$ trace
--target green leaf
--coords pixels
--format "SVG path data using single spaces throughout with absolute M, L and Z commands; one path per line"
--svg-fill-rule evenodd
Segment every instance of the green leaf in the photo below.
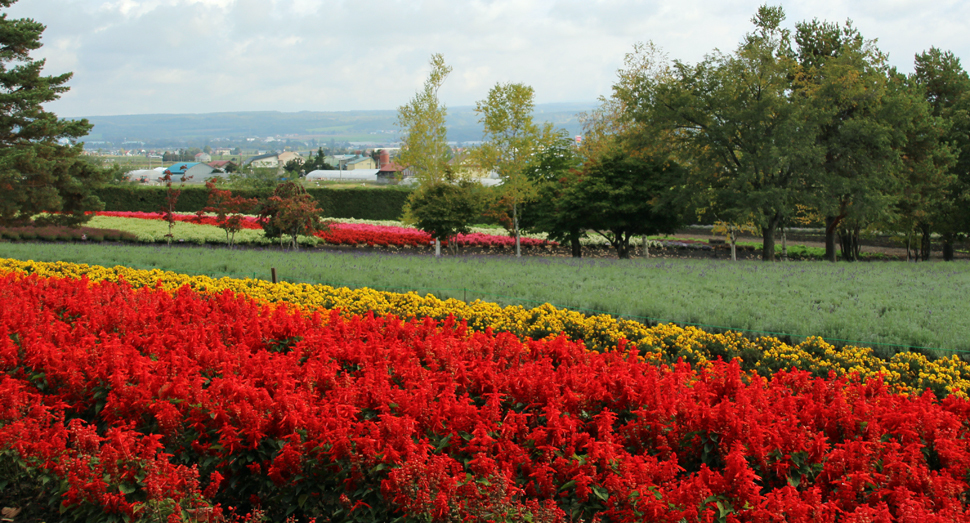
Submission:
M 443 438 L 436 444 L 436 448 L 437 450 L 441 450 L 448 446 L 451 438 L 452 434 L 449 434 Z
M 610 497 L 608 491 L 603 487 L 595 485 L 591 487 L 592 492 L 596 495 L 596 497 L 603 501 L 607 501 Z

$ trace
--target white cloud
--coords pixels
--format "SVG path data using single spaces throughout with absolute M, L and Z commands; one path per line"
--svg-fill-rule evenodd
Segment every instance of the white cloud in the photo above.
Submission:
M 48 25 L 43 46 L 34 56 L 47 59 L 47 74 L 74 71 L 70 92 L 48 107 L 62 116 L 258 110 L 320 110 L 393 109 L 407 102 L 424 80 L 430 55 L 440 51 L 455 70 L 440 93 L 448 105 L 473 105 L 497 82 L 522 82 L 534 86 L 538 102 L 589 101 L 608 93 L 624 55 L 636 41 L 652 40 L 675 58 L 694 63 L 715 48 L 730 52 L 750 28 L 750 20 L 762 0 L 665 0 L 650 2 L 639 0 L 335 0 L 111 0 L 99 3 L 82 0 L 21 1 L 8 10 L 10 17 L 30 16 Z M 913 55 L 935 45 L 965 57 L 970 53 L 970 37 L 962 21 L 970 18 L 970 2 L 944 1 L 929 4 L 907 0 L 828 1 L 788 5 L 788 25 L 814 17 L 840 23 L 850 17 L 866 38 L 879 38 L 879 45 L 901 71 L 910 71 Z

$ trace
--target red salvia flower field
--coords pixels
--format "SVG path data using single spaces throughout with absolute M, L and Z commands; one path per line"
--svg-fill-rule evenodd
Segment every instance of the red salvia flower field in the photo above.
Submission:
M 631 345 L 598 354 L 563 336 L 524 341 L 508 333 L 473 332 L 455 321 L 402 321 L 393 317 L 341 317 L 338 311 L 304 311 L 289 305 L 267 305 L 230 293 L 206 296 L 184 288 L 173 295 L 159 289 L 134 290 L 127 285 L 6 274 L 0 280 L 0 456 L 17 456 L 21 484 L 33 481 L 75 519 L 136 518 L 150 513 L 213 520 L 261 512 L 273 520 L 388 521 L 403 517 L 405 521 L 970 521 L 966 495 L 970 470 L 969 403 L 959 398 L 893 394 L 880 381 L 814 378 L 796 369 L 766 378 L 742 372 L 735 362 L 696 372 L 686 364 L 659 366 L 642 359 Z

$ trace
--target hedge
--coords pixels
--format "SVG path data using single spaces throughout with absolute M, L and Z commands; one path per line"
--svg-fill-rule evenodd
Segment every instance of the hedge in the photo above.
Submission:
M 320 187 L 307 189 L 308 193 L 315 198 L 327 217 L 338 218 L 352 218 L 374 220 L 399 220 L 410 190 L 398 188 L 338 188 Z M 118 186 L 106 186 L 94 191 L 94 195 L 104 202 L 106 211 L 157 212 L 164 206 L 166 198 L 166 189 L 161 187 Z M 176 212 L 195 212 L 207 206 L 208 192 L 203 186 L 184 186 L 176 206 Z M 233 194 L 246 197 L 267 197 L 271 192 L 239 189 L 233 190 Z

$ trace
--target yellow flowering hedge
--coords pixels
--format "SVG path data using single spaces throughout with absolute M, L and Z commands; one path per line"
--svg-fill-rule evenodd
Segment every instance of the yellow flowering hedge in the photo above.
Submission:
M 767 376 L 781 369 L 799 368 L 820 376 L 856 374 L 863 378 L 879 376 L 902 392 L 920 391 L 929 388 L 939 396 L 954 394 L 964 397 L 970 388 L 970 365 L 956 357 L 931 359 L 921 354 L 909 352 L 898 353 L 889 359 L 881 358 L 870 348 L 851 346 L 836 348 L 820 338 L 811 338 L 797 345 L 787 344 L 773 337 L 748 338 L 739 332 L 711 333 L 697 328 L 663 324 L 651 327 L 635 321 L 604 315 L 590 316 L 546 304 L 530 309 L 476 300 L 469 303 L 453 299 L 442 300 L 430 295 L 422 297 L 415 293 L 399 293 L 282 282 L 275 284 L 262 280 L 193 276 L 158 270 L 147 271 L 118 266 L 112 268 L 63 262 L 32 262 L 0 258 L 0 272 L 34 273 L 46 277 L 87 278 L 91 281 L 117 281 L 122 278 L 134 287 L 161 287 L 171 292 L 186 285 L 200 292 L 221 292 L 227 289 L 266 302 L 284 302 L 307 308 L 339 309 L 350 316 L 367 314 L 443 319 L 450 315 L 463 320 L 474 330 L 507 331 L 523 337 L 538 338 L 563 333 L 575 339 L 583 339 L 590 350 L 610 350 L 624 339 L 636 346 L 642 356 L 660 362 L 674 362 L 681 359 L 701 368 L 717 358 L 741 360 L 743 368 Z

